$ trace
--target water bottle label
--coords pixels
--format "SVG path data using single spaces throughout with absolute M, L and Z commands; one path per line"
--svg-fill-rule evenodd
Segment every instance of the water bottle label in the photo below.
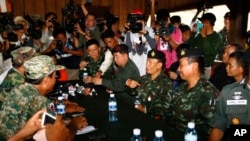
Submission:
M 192 134 L 186 134 L 184 138 L 185 141 L 197 141 L 197 136 Z
M 117 109 L 117 103 L 113 101 L 112 101 L 110 102 L 109 103 L 109 111 L 116 111 Z
M 60 114 L 65 114 L 65 105 L 64 105 L 61 104 L 57 106 L 57 113 Z
M 83 78 L 86 78 L 88 75 L 88 73 L 86 72 L 83 73 Z

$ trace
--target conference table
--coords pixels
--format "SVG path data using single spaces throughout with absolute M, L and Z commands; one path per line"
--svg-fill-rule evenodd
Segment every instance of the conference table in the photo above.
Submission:
M 76 136 L 75 141 L 89 141 L 91 137 L 93 141 L 129 141 L 133 134 L 133 128 L 141 128 L 141 135 L 145 141 L 152 141 L 154 137 L 155 130 L 162 130 L 164 138 L 168 141 L 184 141 L 183 137 L 184 133 L 173 128 L 167 125 L 162 121 L 156 120 L 146 114 L 139 111 L 133 107 L 133 105 L 128 104 L 124 98 L 120 95 L 127 93 L 114 94 L 117 100 L 118 112 L 118 122 L 108 122 L 108 101 L 109 95 L 102 86 L 95 86 L 94 88 L 98 94 L 92 96 L 81 94 L 76 93 L 76 96 L 70 96 L 69 99 L 78 103 L 78 104 L 86 109 L 84 113 L 85 117 L 87 118 L 88 124 L 94 126 L 98 130 L 85 134 Z

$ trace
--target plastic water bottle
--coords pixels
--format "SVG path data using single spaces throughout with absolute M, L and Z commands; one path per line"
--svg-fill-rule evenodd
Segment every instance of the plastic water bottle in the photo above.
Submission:
M 195 129 L 195 123 L 193 122 L 188 122 L 187 129 L 185 130 L 184 139 L 186 141 L 197 141 L 198 139 L 197 133 Z
M 165 141 L 163 137 L 163 131 L 161 130 L 156 130 L 155 133 L 155 137 L 153 141 Z
M 130 141 L 143 141 L 143 140 L 140 134 L 141 134 L 141 130 L 139 128 L 135 128 L 134 130 L 133 128 L 133 136 L 132 136 Z
M 117 122 L 118 121 L 117 114 L 117 104 L 115 96 L 112 92 L 110 95 L 108 106 L 109 108 L 109 122 Z
M 88 73 L 87 68 L 84 68 L 83 73 L 83 79 L 87 78 L 88 77 Z
M 135 108 L 139 108 L 138 107 L 141 103 L 140 96 L 138 94 L 135 98 L 134 104 Z
M 63 101 L 63 97 L 61 96 L 59 97 L 58 98 L 58 103 L 56 109 L 57 107 L 57 114 L 62 115 L 64 118 L 65 116 L 65 112 L 66 114 L 65 109 L 65 105 Z

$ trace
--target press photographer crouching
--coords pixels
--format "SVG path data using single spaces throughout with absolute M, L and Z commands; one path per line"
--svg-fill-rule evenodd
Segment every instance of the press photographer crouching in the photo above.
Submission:
M 78 80 L 78 74 L 80 59 L 82 55 L 83 57 L 83 48 L 78 47 L 75 47 L 75 45 L 71 40 L 67 39 L 65 30 L 63 29 L 58 29 L 60 30 L 55 30 L 53 33 L 54 38 L 55 38 L 53 42 L 50 44 L 49 48 L 45 50 L 42 54 L 53 51 L 57 54 L 58 58 L 62 64 L 62 65 L 66 67 L 67 74 L 68 76 L 68 80 Z

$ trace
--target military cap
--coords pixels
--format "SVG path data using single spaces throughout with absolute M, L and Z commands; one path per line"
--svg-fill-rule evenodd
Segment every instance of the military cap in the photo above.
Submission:
M 118 44 L 120 45 L 116 45 L 112 50 L 112 54 L 119 52 L 120 53 L 128 53 L 128 46 L 125 44 Z
M 224 16 L 224 18 L 230 18 L 230 12 L 227 12 Z
M 184 49 L 180 50 L 180 58 L 187 57 L 204 57 L 204 55 L 201 49 L 195 48 L 190 48 L 188 49 Z
M 48 75 L 52 73 L 53 71 L 58 70 L 64 69 L 64 67 L 59 65 L 55 65 L 51 57 L 44 55 L 38 55 L 40 56 L 36 56 L 29 60 L 24 63 L 25 72 L 25 76 L 29 79 L 31 79 L 36 80 L 41 79 Z
M 36 50 L 34 48 L 25 46 L 26 47 L 21 47 L 12 51 L 11 50 L 11 55 L 13 59 L 13 63 L 16 64 L 22 64 L 26 61 L 32 58 L 36 55 Z
M 200 21 L 205 20 L 209 20 L 213 25 L 215 23 L 216 19 L 215 15 L 211 13 L 207 13 L 203 14 L 204 15 L 200 18 L 198 18 Z
M 152 58 L 160 60 L 161 62 L 165 62 L 165 55 L 162 51 L 158 51 L 158 50 L 153 49 L 149 51 L 147 56 L 148 58 Z

